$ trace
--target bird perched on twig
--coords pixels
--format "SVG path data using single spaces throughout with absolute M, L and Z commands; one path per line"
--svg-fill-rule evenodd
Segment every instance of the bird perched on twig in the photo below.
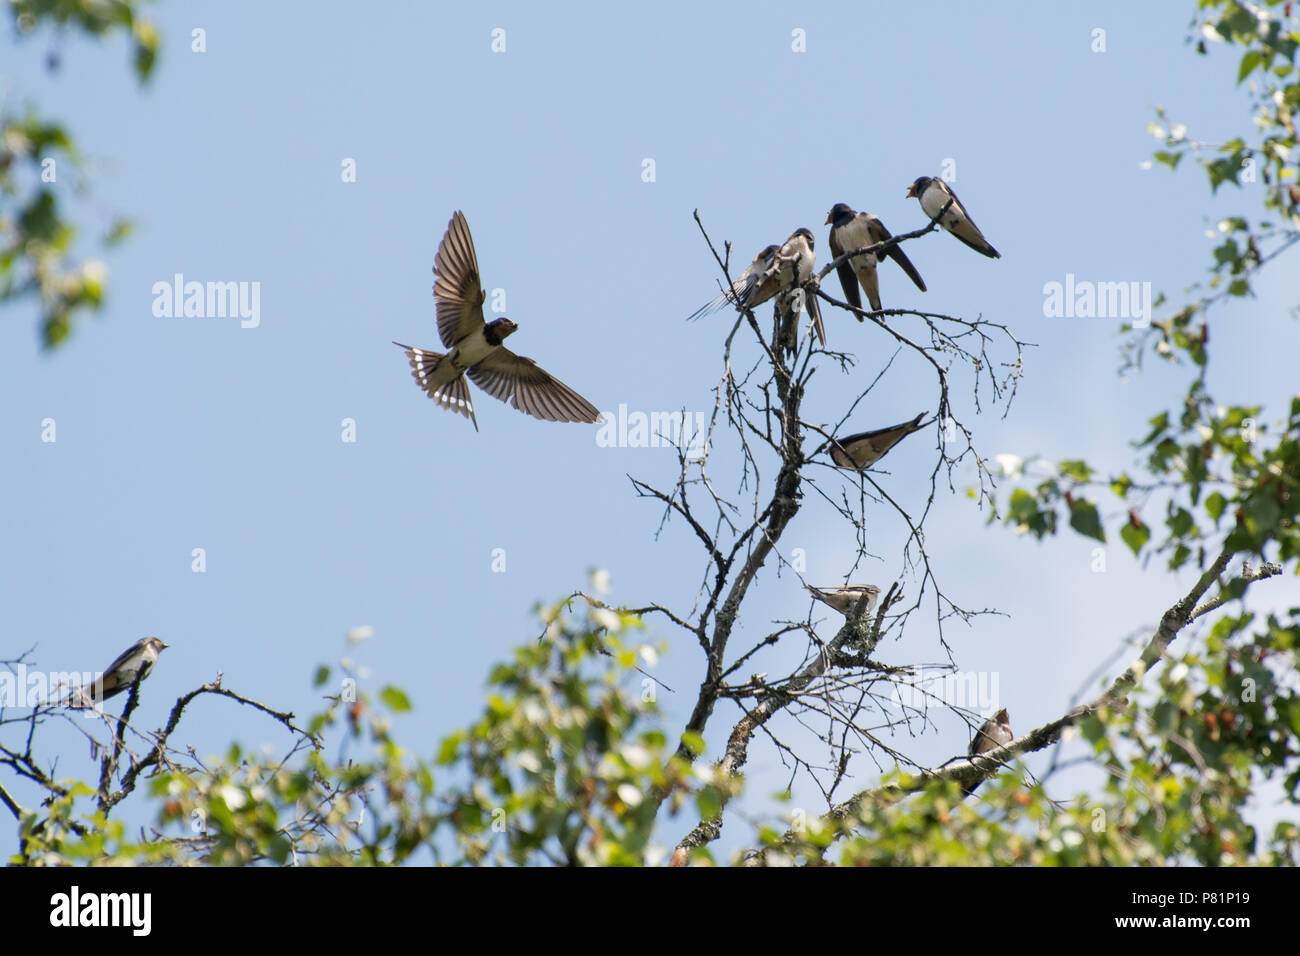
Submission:
M 500 317 L 486 324 L 482 308 L 485 299 L 473 242 L 465 216 L 458 210 L 453 214 L 436 254 L 434 291 L 439 337 L 450 352 L 444 354 L 393 342 L 406 351 L 415 381 L 440 407 L 466 416 L 478 428 L 466 376 L 488 394 L 534 417 L 545 421 L 599 423 L 602 414 L 585 399 L 528 359 L 503 346 L 502 342 L 519 328 L 511 319 Z
M 830 447 L 831 459 L 837 467 L 861 471 L 878 461 L 902 439 L 926 426 L 921 422 L 924 412 L 917 415 L 913 420 L 884 428 L 855 434 L 833 440 Z
M 898 244 L 884 251 L 854 256 L 839 263 L 836 268 L 847 301 L 857 309 L 863 307 L 858 285 L 866 292 L 872 310 L 879 311 L 882 307 L 879 291 L 877 267 L 886 257 L 893 259 L 905 272 L 922 292 L 926 291 L 926 286 L 919 273 Z M 855 211 L 845 203 L 837 203 L 827 215 L 826 224 L 830 225 L 829 246 L 832 259 L 836 259 L 848 252 L 869 247 L 892 238 L 891 233 L 878 218 L 868 213 Z M 863 316 L 857 315 L 858 320 L 863 322 Z
M 971 741 L 968 753 L 972 757 L 992 751 L 1012 741 L 1014 737 L 1009 724 L 1008 712 L 1005 708 L 998 711 L 981 726 Z M 962 787 L 964 797 L 968 796 L 976 790 L 982 781 L 977 781 L 970 785 Z
M 951 198 L 952 202 L 940 221 L 939 225 L 972 249 L 990 258 L 1000 258 L 1000 254 L 984 237 L 950 187 L 942 179 L 922 176 L 913 181 L 906 196 L 917 198 L 925 214 L 932 219 L 937 217 Z
M 687 321 L 693 321 L 717 310 L 729 303 L 750 309 L 769 300 L 779 293 L 800 289 L 813 277 L 815 268 L 815 240 L 809 229 L 801 228 L 794 231 L 782 246 L 769 245 L 759 252 L 749 267 L 724 291 L 689 317 Z M 825 331 L 816 296 L 805 290 L 804 303 L 820 343 L 824 346 L 826 342 Z
M 92 685 L 76 689 L 68 706 L 72 709 L 84 709 L 111 698 L 127 690 L 138 681 L 143 681 L 151 672 L 160 654 L 168 645 L 156 637 L 147 637 L 135 643 L 112 662 L 99 679 Z
M 858 616 L 865 616 L 873 610 L 879 597 L 880 589 L 873 585 L 854 585 L 819 588 L 809 585 L 805 585 L 815 598 L 847 616 L 856 608 L 861 608 L 856 612 Z

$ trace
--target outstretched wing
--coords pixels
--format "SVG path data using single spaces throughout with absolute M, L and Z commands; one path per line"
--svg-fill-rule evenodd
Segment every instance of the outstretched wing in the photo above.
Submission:
M 482 308 L 485 296 L 481 287 L 479 269 L 472 239 L 465 216 L 458 210 L 453 214 L 437 252 L 434 268 L 436 277 L 434 292 L 439 336 L 444 345 L 451 348 L 468 335 L 485 326 Z
M 492 351 L 485 359 L 468 369 L 467 373 L 474 383 L 490 395 L 536 418 L 548 421 L 597 423 L 601 421 L 601 413 L 588 401 L 535 364 L 532 359 L 520 356 L 503 346 Z

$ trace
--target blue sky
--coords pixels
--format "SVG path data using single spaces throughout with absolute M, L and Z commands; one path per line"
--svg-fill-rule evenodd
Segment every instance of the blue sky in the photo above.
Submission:
M 1003 322 L 1035 346 L 1010 415 L 970 408 L 968 382 L 954 395 L 982 453 L 1086 458 L 1105 472 L 1127 467 L 1146 418 L 1177 401 L 1187 373 L 1153 366 L 1126 381 L 1118 375 L 1118 321 L 1043 318 L 1043 284 L 1066 278 L 1148 281 L 1171 294 L 1204 277 L 1214 218 L 1255 204 L 1229 189 L 1211 202 L 1202 173 L 1139 168 L 1156 146 L 1146 128 L 1158 103 L 1208 141 L 1248 129 L 1232 56 L 1199 57 L 1183 42 L 1192 4 L 665 5 L 566 15 L 528 5 L 271 6 L 160 3 L 163 53 L 151 87 L 139 91 L 127 68 L 125 44 L 64 43 L 57 74 L 42 67 L 50 36 L 0 44 L 7 101 L 32 103 L 69 126 L 96 166 L 93 200 L 73 207 L 98 222 L 126 212 L 139 231 L 109 256 L 110 302 L 52 356 L 39 351 L 34 307 L 9 308 L 0 324 L 1 598 L 5 657 L 35 644 L 41 666 L 96 671 L 143 634 L 170 642 L 136 720 L 157 727 L 174 697 L 223 672 L 229 688 L 305 715 L 320 705 L 309 679 L 316 663 L 337 661 L 350 626 L 372 625 L 375 637 L 350 651 L 371 670 L 370 686 L 403 685 L 416 706 L 396 731 L 407 747 L 430 754 L 439 737 L 478 713 L 487 667 L 538 633 L 530 608 L 585 586 L 589 568 L 610 570 L 613 602 L 689 607 L 702 567 L 698 546 L 680 525 L 655 538 L 660 509 L 634 496 L 626 475 L 670 484 L 676 459 L 664 449 L 598 447 L 593 426 L 540 423 L 478 393 L 480 433 L 418 392 L 392 339 L 437 349 L 430 265 L 452 210 L 467 213 L 486 287 L 503 289 L 519 331 L 510 343 L 603 409 L 708 411 L 730 317 L 682 321 L 717 290 L 717 271 L 690 215 L 697 207 L 715 240 L 731 239 L 737 262 L 808 225 L 826 262 L 826 211 L 838 200 L 875 213 L 896 233 L 925 223 L 907 184 L 955 160 L 957 191 L 1003 259 L 991 262 L 940 234 L 907 245 L 930 290 L 922 296 L 891 263 L 880 269 L 884 303 Z M 995 675 L 1017 731 L 1051 720 L 1126 633 L 1157 621 L 1188 581 L 1139 566 L 1117 540 L 1107 550 L 1107 573 L 1093 573 L 1090 544 L 1072 535 L 1040 545 L 993 526 L 965 495 L 969 475 L 931 513 L 927 541 L 945 590 L 962 604 L 1007 612 L 947 631 L 959 666 Z M 1294 383 L 1294 329 L 1280 267 L 1265 275 L 1258 298 L 1219 309 L 1209 382 L 1220 401 L 1265 402 L 1264 422 L 1280 417 Z M 882 332 L 828 311 L 830 341 L 859 359 L 851 376 L 827 367 L 815 378 L 808 414 L 831 423 L 894 353 Z M 260 325 L 243 329 L 236 318 L 155 318 L 151 288 L 178 272 L 190 280 L 260 282 Z M 808 501 L 784 543 L 806 549 L 809 581 L 837 584 L 854 558 L 853 535 L 824 504 Z M 937 406 L 933 375 L 902 355 L 846 428 L 880 428 Z M 187 740 L 214 754 L 234 735 L 249 745 L 286 743 L 276 729 L 221 700 L 192 707 Z M 809 607 L 796 578 L 766 570 L 740 621 L 740 642 Z M 688 714 L 702 667 L 699 648 L 656 623 L 652 633 L 671 642 L 658 673 L 681 692 L 660 698 L 674 730 Z M 919 435 L 892 452 L 878 481 L 911 508 L 924 503 L 935 441 Z M 900 573 L 901 524 L 883 509 L 872 512 L 863 580 L 885 585 Z M 934 764 L 964 749 L 970 731 L 937 712 L 934 726 L 891 742 Z M 917 617 L 901 640 L 880 647 L 888 664 L 942 660 L 932 622 Z M 750 759 L 751 809 L 787 779 L 774 752 L 762 744 Z M 1254 596 L 1262 607 L 1295 604 L 1300 594 L 1290 576 Z M 59 774 L 88 776 L 92 769 L 80 744 L 59 760 Z M 778 675 L 804 653 L 782 645 L 759 668 Z M 850 785 L 869 786 L 876 770 L 860 756 Z M 720 707 L 709 740 L 715 745 L 735 714 Z M 206 573 L 191 572 L 192 548 L 206 549 Z M 190 52 L 193 28 L 206 30 L 206 53 Z M 57 422 L 57 442 L 40 441 L 43 419 Z M 491 52 L 492 29 L 505 29 L 506 52 Z M 343 160 L 356 160 L 357 182 L 341 182 Z M 356 443 L 341 441 L 343 418 L 356 421 Z M 1092 53 L 1093 29 L 1106 30 L 1106 52 Z M 505 549 L 506 572 L 492 572 L 494 548 Z M 806 52 L 791 51 L 794 29 L 806 31 Z

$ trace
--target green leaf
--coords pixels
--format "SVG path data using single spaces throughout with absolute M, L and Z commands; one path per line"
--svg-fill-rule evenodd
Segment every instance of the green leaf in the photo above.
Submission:
M 395 713 L 401 713 L 411 710 L 412 706 L 408 697 L 402 690 L 389 684 L 380 691 L 380 698 L 389 709 Z
M 1169 415 L 1166 410 L 1148 421 L 1152 429 L 1139 445 L 1146 445 L 1151 443 L 1161 436 L 1169 428 Z
M 1007 523 L 1015 525 L 1018 530 L 1031 531 L 1039 538 L 1052 531 L 1052 513 L 1043 511 L 1040 507 L 1036 498 L 1025 489 L 1017 488 L 1011 494 L 1008 504 Z
M 109 230 L 104 237 L 104 243 L 109 246 L 116 245 L 128 237 L 133 232 L 133 224 L 129 219 L 123 218 L 118 218 L 113 223 Z
M 1087 500 L 1076 499 L 1070 506 L 1070 525 L 1076 532 L 1104 543 L 1106 538 L 1095 503 Z
M 63 226 L 58 212 L 56 199 L 50 190 L 42 189 L 37 196 L 21 213 L 20 220 L 21 228 L 27 233 L 29 238 L 52 243 Z
M 1234 265 L 1240 260 L 1242 255 L 1238 246 L 1234 239 L 1229 238 L 1223 243 L 1214 249 L 1214 256 L 1216 264 L 1220 266 Z
M 1079 460 L 1063 460 L 1058 463 L 1058 472 L 1061 477 L 1071 479 L 1077 482 L 1087 482 L 1091 480 L 1093 472 L 1086 462 Z
M 436 759 L 438 765 L 446 765 L 454 762 L 464 735 L 464 731 L 458 731 L 443 739 L 440 745 Z
M 282 864 L 286 862 L 292 850 L 292 842 L 277 831 L 269 840 L 267 848 L 267 854 L 274 862 Z
M 1256 50 L 1249 50 L 1242 58 L 1239 68 L 1237 82 L 1239 84 L 1265 60 L 1264 56 Z
M 135 22 L 133 31 L 135 40 L 134 65 L 138 80 L 142 84 L 148 82 L 156 63 L 158 50 L 158 32 L 152 23 L 146 20 L 139 20 Z
M 1190 534 L 1196 527 L 1194 518 L 1188 510 L 1179 507 L 1168 517 L 1166 522 L 1172 536 L 1176 538 L 1181 538 Z
M 1248 521 L 1256 532 L 1272 533 L 1277 530 L 1280 519 L 1280 509 L 1276 500 L 1270 493 L 1254 493 L 1245 504 L 1245 512 Z
M 717 818 L 722 813 L 723 801 L 717 788 L 713 786 L 706 786 L 698 792 L 696 800 L 701 818 L 705 820 L 711 820 Z
M 1204 166 L 1210 181 L 1212 194 L 1217 193 L 1217 189 L 1225 182 L 1237 183 L 1236 175 L 1240 165 L 1229 159 L 1219 159 L 1211 161 L 1205 161 Z
M 1256 35 L 1258 27 L 1258 19 L 1256 14 L 1237 3 L 1231 3 L 1228 11 L 1217 26 L 1218 32 L 1223 36 L 1240 43 L 1249 43 Z
M 705 742 L 703 737 L 699 733 L 692 731 L 685 731 L 680 738 L 686 747 L 694 756 L 698 756 L 704 752 L 705 748 Z
M 1123 541 L 1131 550 L 1136 557 L 1150 538 L 1150 529 L 1145 524 L 1139 527 L 1127 522 L 1120 530 L 1120 536 Z
M 1191 552 L 1189 548 L 1180 544 L 1176 548 L 1168 563 L 1171 570 L 1178 570 L 1190 558 Z
M 1241 577 L 1235 577 L 1231 579 L 1221 588 L 1220 593 L 1224 596 L 1225 600 L 1235 600 L 1241 597 L 1245 593 L 1246 587 L 1246 583 Z
M 1077 726 L 1083 738 L 1092 743 L 1099 751 L 1106 738 L 1106 725 L 1095 716 L 1090 715 L 1079 722 Z
M 44 345 L 48 348 L 55 348 L 65 340 L 71 334 L 71 319 L 66 309 L 59 309 L 47 317 L 42 329 Z

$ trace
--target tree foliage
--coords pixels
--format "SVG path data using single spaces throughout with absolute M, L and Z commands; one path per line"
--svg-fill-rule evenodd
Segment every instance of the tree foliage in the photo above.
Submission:
M 1152 357 L 1187 373 L 1181 395 L 1151 416 L 1130 467 L 1111 476 L 1083 460 L 1002 459 L 1000 490 L 950 395 L 954 376 L 971 376 L 975 401 L 1010 402 L 1018 378 L 1020 341 L 1002 325 L 907 310 L 923 334 L 856 310 L 935 378 L 939 451 L 924 512 L 913 516 L 867 473 L 853 493 L 817 459 L 849 414 L 830 427 L 812 420 L 804 405 L 818 349 L 796 341 L 799 303 L 777 300 L 770 332 L 744 307 L 727 341 L 709 437 L 732 436 L 744 500 L 727 498 L 709 462 L 680 453 L 677 481 L 666 490 L 633 478 L 634 491 L 663 509 L 664 521 L 699 542 L 705 567 L 693 606 L 616 608 L 582 592 L 537 611 L 542 633 L 492 670 L 482 713 L 434 747 L 402 748 L 393 731 L 411 701 L 399 687 L 364 692 L 353 670 L 317 669 L 327 705 L 305 723 L 212 683 L 176 701 L 166 728 L 147 736 L 130 728 L 134 692 L 120 721 L 106 721 L 98 785 L 56 779 L 40 756 L 38 728 L 60 716 L 55 708 L 0 718 L 0 769 L 40 796 L 40 807 L 0 781 L 0 799 L 19 822 L 22 846 L 14 862 L 201 862 L 223 864 L 628 864 L 737 862 L 749 864 L 1294 865 L 1300 861 L 1300 747 L 1297 609 L 1254 611 L 1246 599 L 1300 558 L 1300 395 L 1283 407 L 1217 403 L 1207 384 L 1214 321 L 1225 298 L 1249 298 L 1260 272 L 1285 255 L 1300 234 L 1293 112 L 1300 97 L 1295 58 L 1300 28 L 1283 6 L 1202 0 L 1191 38 L 1199 54 L 1239 56 L 1238 80 L 1251 98 L 1250 130 L 1222 144 L 1201 143 L 1159 110 L 1155 162 L 1184 177 L 1199 164 L 1213 194 L 1229 184 L 1240 190 L 1241 214 L 1221 218 L 1207 282 L 1157 301 L 1164 314 L 1146 329 L 1124 328 L 1124 370 L 1137 374 Z M 966 460 L 980 477 L 976 498 L 1001 504 L 990 519 L 1039 539 L 1069 530 L 1103 544 L 1119 538 L 1139 559 L 1196 576 L 1175 605 L 1157 608 L 1121 654 L 1134 662 L 1101 683 L 1094 697 L 989 754 L 936 768 L 919 766 L 859 719 L 868 710 L 888 727 L 916 716 L 883 702 L 915 675 L 874 658 L 881 637 L 920 610 L 933 613 L 943 650 L 943 621 L 976 613 L 945 596 L 925 548 L 924 520 L 942 477 Z M 900 582 L 884 592 L 874 615 L 851 613 L 829 639 L 813 615 L 741 637 L 739 611 L 768 563 L 797 574 L 781 536 L 809 499 L 829 505 L 854 529 L 863 556 L 867 507 L 894 507 L 911 532 L 902 550 L 920 593 L 906 600 Z M 191 701 L 210 694 L 262 710 L 291 740 L 275 759 L 233 744 L 220 760 L 201 761 L 173 739 Z M 826 794 L 826 808 L 814 813 L 770 805 L 754 821 L 734 811 L 753 740 L 762 738 Z M 703 656 L 695 706 L 682 728 L 666 727 L 649 670 L 664 648 L 638 640 L 644 627 L 666 622 Z M 764 648 L 791 638 L 807 641 L 807 658 L 787 675 L 744 674 Z M 778 724 L 811 718 L 833 728 L 822 739 L 835 759 L 817 759 L 782 740 Z M 868 789 L 842 796 L 848 763 L 864 752 L 894 767 Z M 154 818 L 150 832 L 128 835 L 116 808 L 145 782 Z M 71 147 L 60 131 L 30 120 L 24 157 Z M 1100 772 L 1094 791 L 1063 800 L 1055 782 L 1080 763 Z M 49 237 L 62 228 L 36 197 L 24 229 Z M 740 713 L 718 753 L 705 751 L 723 705 Z M 1287 814 L 1261 830 L 1254 804 L 1266 792 Z M 725 856 L 711 848 L 726 822 L 744 846 Z M 737 335 L 756 348 L 752 365 L 732 356 Z M 817 361 L 849 371 L 849 355 L 821 350 Z M 812 281 L 802 292 L 854 312 Z M 961 786 L 985 780 L 977 799 L 962 799 Z M 1032 773 L 1021 758 L 1033 751 L 1048 759 Z M 889 241 L 918 241 L 934 223 Z M 63 5 L 17 4 L 50 16 Z M 730 285 L 730 248 L 717 261 Z
M 70 335 L 76 315 L 101 309 L 105 299 L 107 268 L 100 259 L 78 257 L 79 226 L 68 210 L 70 197 L 86 191 L 85 162 L 71 132 L 34 110 L 6 101 L 0 93 L 0 306 L 30 298 L 37 301 L 41 317 L 40 334 L 46 348 L 55 348 Z M 134 74 L 142 85 L 150 78 L 158 55 L 158 35 L 153 23 L 139 12 L 143 4 L 134 0 L 15 0 L 7 4 L 15 32 L 20 38 L 52 33 L 48 63 L 51 70 L 58 67 L 57 43 L 71 31 L 100 39 L 120 34 L 130 38 Z M 101 241 L 106 248 L 128 236 L 131 227 L 128 220 L 119 218 L 105 226 Z
M 274 715 L 294 737 L 286 752 L 273 758 L 234 743 L 220 759 L 199 761 L 183 748 L 168 746 L 169 735 L 122 734 L 139 741 L 138 753 L 125 747 L 125 774 L 132 789 L 141 765 L 154 772 L 147 789 L 158 812 L 151 830 L 133 839 L 111 813 L 120 800 L 107 782 L 98 791 L 78 781 L 41 780 L 52 799 L 48 811 L 21 811 L 22 852 L 12 861 L 45 866 L 73 862 L 343 865 L 374 865 L 412 862 L 617 865 L 647 862 L 655 853 L 651 841 L 661 796 L 673 814 L 688 801 L 701 813 L 715 810 L 736 785 L 678 757 L 658 715 L 655 686 L 637 665 L 657 659 L 655 647 L 635 641 L 641 620 L 584 597 L 585 614 L 572 613 L 573 598 L 537 611 L 544 633 L 491 671 L 484 710 L 475 721 L 452 733 L 427 755 L 409 753 L 393 739 L 393 721 L 412 706 L 402 690 L 388 685 L 374 695 L 359 689 L 354 665 L 345 665 L 336 680 L 329 667 L 318 668 L 313 681 L 318 688 L 336 688 L 324 708 L 299 729 L 290 714 Z M 22 753 L 0 746 L 0 765 L 32 775 Z M 0 725 L 17 722 L 33 727 L 67 713 L 47 707 L 28 720 L 0 717 Z M 173 731 L 199 690 L 179 700 L 168 727 Z M 338 752 L 328 756 L 325 741 L 332 740 Z

